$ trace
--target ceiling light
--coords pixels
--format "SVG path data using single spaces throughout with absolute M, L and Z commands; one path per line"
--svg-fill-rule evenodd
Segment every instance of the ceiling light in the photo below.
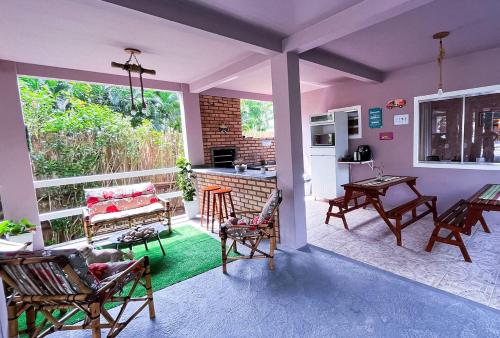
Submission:
M 449 36 L 450 32 L 446 31 L 442 31 L 444 32 L 439 32 L 433 35 L 433 39 L 438 40 L 439 40 L 439 52 L 437 60 L 439 69 L 439 74 L 438 95 L 442 95 L 443 93 L 443 84 L 442 67 L 442 63 L 445 57 L 445 51 L 443 46 L 443 42 L 442 40 L 448 36 Z
M 137 111 L 134 101 L 132 81 L 131 72 L 139 73 L 140 82 L 141 90 L 141 96 L 142 102 L 141 111 L 146 108 L 146 104 L 144 98 L 144 92 L 143 79 L 142 74 L 144 73 L 152 75 L 156 75 L 156 70 L 147 69 L 143 68 L 139 62 L 136 55 L 142 54 L 140 50 L 133 48 L 125 48 L 124 51 L 130 55 L 127 61 L 123 64 L 115 62 L 111 62 L 111 66 L 116 68 L 120 68 L 124 70 L 128 73 L 129 82 L 131 99 L 131 115 L 134 116 L 136 115 Z

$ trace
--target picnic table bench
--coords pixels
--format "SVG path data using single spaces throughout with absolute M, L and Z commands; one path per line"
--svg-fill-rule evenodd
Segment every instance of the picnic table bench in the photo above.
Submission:
M 370 203 L 366 201 L 366 195 L 362 192 L 356 191 L 351 195 L 349 200 L 346 200 L 345 196 L 341 196 L 334 199 L 329 199 L 329 208 L 326 214 L 325 224 L 329 224 L 330 217 L 334 217 L 341 218 L 343 222 L 345 229 L 349 230 L 347 222 L 345 216 L 346 213 L 350 212 L 359 208 L 364 208 Z M 365 201 L 361 204 L 357 199 L 364 197 L 365 197 Z M 339 212 L 333 212 L 333 207 L 338 208 Z M 348 205 L 352 202 L 354 202 L 353 206 Z
M 363 193 L 366 197 L 365 203 L 373 205 L 375 209 L 395 236 L 398 246 L 402 246 L 401 230 L 425 216 L 431 213 L 433 214 L 433 219 L 436 220 L 437 216 L 436 206 L 437 196 L 424 196 L 416 189 L 416 177 L 404 176 L 385 175 L 383 176 L 369 179 L 343 185 L 346 192 L 344 199 L 346 203 L 351 200 L 356 193 Z M 416 198 L 390 210 L 386 211 L 381 200 L 381 196 L 385 196 L 387 191 L 392 187 L 401 184 L 406 184 L 416 196 Z M 403 223 L 403 216 L 411 211 L 411 217 Z M 425 206 L 427 210 L 417 213 L 418 206 Z M 391 220 L 396 220 L 394 225 Z
M 491 232 L 482 214 L 483 210 L 489 211 L 492 210 L 500 210 L 500 202 L 498 199 L 500 196 L 500 185 L 486 185 L 467 200 L 461 199 L 439 215 L 435 223 L 435 228 L 432 233 L 426 248 L 426 252 L 431 252 L 435 243 L 438 242 L 458 246 L 466 262 L 472 262 L 461 235 L 462 234 L 471 235 L 471 227 L 479 222 L 482 226 L 483 230 L 487 233 Z M 440 230 L 445 229 L 451 232 L 445 237 L 440 236 Z

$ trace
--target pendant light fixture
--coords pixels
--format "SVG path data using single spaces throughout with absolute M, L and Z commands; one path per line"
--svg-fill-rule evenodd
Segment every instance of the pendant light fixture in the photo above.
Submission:
M 132 79 L 131 73 L 139 73 L 141 91 L 142 109 L 146 109 L 146 104 L 144 98 L 143 73 L 152 75 L 156 75 L 156 70 L 146 69 L 142 67 L 137 58 L 137 55 L 141 54 L 140 50 L 133 48 L 125 48 L 124 51 L 130 55 L 127 61 L 123 64 L 115 62 L 111 62 L 111 66 L 115 68 L 120 68 L 124 70 L 128 73 L 129 84 L 130 88 L 131 102 L 131 115 L 136 115 L 137 111 L 134 100 L 133 92 Z
M 442 64 L 445 57 L 445 51 L 443 45 L 443 39 L 449 36 L 450 32 L 446 31 L 442 31 L 444 32 L 439 32 L 433 35 L 433 39 L 438 40 L 439 40 L 439 52 L 437 60 L 439 69 L 439 74 L 438 95 L 442 95 L 443 93 L 443 83 L 442 68 Z

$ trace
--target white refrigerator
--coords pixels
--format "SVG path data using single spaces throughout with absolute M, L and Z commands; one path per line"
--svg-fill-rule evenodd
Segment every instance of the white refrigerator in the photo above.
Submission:
M 335 114 L 317 115 L 311 116 L 310 126 L 311 128 L 311 172 L 312 194 L 315 199 L 332 199 L 345 194 L 342 185 L 349 182 L 349 173 L 348 166 L 338 164 L 338 159 L 346 155 L 348 150 L 348 136 L 347 113 L 340 112 Z M 329 142 L 332 140 L 333 135 L 333 142 Z

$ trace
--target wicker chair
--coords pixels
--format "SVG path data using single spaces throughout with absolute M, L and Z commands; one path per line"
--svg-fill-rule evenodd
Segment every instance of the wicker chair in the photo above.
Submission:
M 276 218 L 279 206 L 282 200 L 282 195 L 280 190 L 274 190 L 271 194 L 262 210 L 258 211 L 246 211 L 232 212 L 231 217 L 228 221 L 221 226 L 219 234 L 221 241 L 223 273 L 227 273 L 227 263 L 231 261 L 242 259 L 263 258 L 269 259 L 269 269 L 274 270 L 274 252 L 276 248 Z M 250 249 L 250 253 L 244 257 L 243 255 L 230 257 L 229 254 L 232 251 L 238 254 L 237 243 L 245 246 Z M 269 253 L 258 248 L 263 239 L 269 239 Z M 226 247 L 228 238 L 233 241 L 228 250 Z
M 83 258 L 76 250 L 71 253 L 57 254 L 53 252 L 45 252 L 41 255 L 31 255 L 0 259 L 0 275 L 13 292 L 8 299 L 9 337 L 17 337 L 19 333 L 18 324 L 18 317 L 26 311 L 27 333 L 29 337 L 42 337 L 56 331 L 88 329 L 92 330 L 92 338 L 101 337 L 101 329 L 106 328 L 110 329 L 107 337 L 116 337 L 128 323 L 138 315 L 148 305 L 150 319 L 155 317 L 149 262 L 147 256 L 135 261 L 104 264 L 97 266 L 102 273 L 99 280 L 89 272 Z M 142 302 L 138 309 L 125 320 L 121 321 L 125 309 L 130 302 Z M 115 319 L 104 307 L 105 303 L 120 303 L 120 309 Z M 85 317 L 82 323 L 72 325 L 66 322 L 78 313 L 83 313 Z M 147 297 L 131 297 L 137 287 L 145 287 Z M 37 326 L 35 320 L 37 312 L 42 314 L 43 318 L 42 322 Z M 125 296 L 121 294 L 124 286 L 130 283 L 131 287 Z M 109 267 L 109 273 L 105 272 L 102 266 Z M 55 315 L 56 310 L 60 310 L 61 317 Z

